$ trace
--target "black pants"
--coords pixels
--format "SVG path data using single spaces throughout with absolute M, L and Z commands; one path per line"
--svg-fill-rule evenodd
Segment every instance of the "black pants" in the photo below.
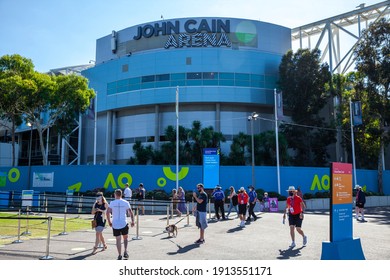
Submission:
M 224 204 L 225 203 L 221 200 L 219 200 L 214 202 L 216 218 L 219 219 L 220 217 L 219 213 L 220 211 L 222 215 L 222 219 L 225 219 Z
M 249 214 L 248 218 L 249 220 L 252 215 L 256 221 L 257 217 L 254 212 L 254 208 L 256 204 L 257 203 L 249 203 L 249 210 L 248 214 Z

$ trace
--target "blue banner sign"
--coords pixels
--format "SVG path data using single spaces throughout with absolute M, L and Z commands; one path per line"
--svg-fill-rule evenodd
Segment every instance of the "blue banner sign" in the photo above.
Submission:
M 219 149 L 215 148 L 206 148 L 204 149 L 203 150 L 203 183 L 205 188 L 214 188 L 215 186 L 220 184 L 219 182 L 220 160 Z

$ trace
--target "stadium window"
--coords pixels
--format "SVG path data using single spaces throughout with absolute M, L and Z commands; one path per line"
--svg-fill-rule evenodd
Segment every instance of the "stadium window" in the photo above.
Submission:
M 142 83 L 153 82 L 155 81 L 155 75 L 151 75 L 147 76 L 142 76 Z
M 202 79 L 202 73 L 200 72 L 191 72 L 187 73 L 187 79 Z

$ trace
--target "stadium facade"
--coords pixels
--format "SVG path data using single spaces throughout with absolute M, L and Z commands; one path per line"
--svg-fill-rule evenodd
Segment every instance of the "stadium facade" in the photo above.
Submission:
M 227 141 L 221 145 L 222 152 L 228 153 L 233 137 L 241 132 L 251 134 L 251 128 L 247 118 L 252 112 L 256 112 L 262 117 L 253 123 L 254 134 L 274 129 L 274 123 L 266 119 L 274 119 L 274 91 L 278 77 L 278 68 L 282 57 L 291 47 L 291 29 L 270 23 L 244 19 L 206 17 L 208 18 L 184 18 L 152 22 L 130 27 L 120 31 L 114 31 L 110 34 L 97 40 L 95 66 L 81 72 L 89 79 L 90 85 L 97 93 L 97 119 L 87 118 L 83 120 L 82 163 L 92 163 L 94 159 L 103 164 L 125 164 L 133 154 L 132 146 L 137 140 L 147 145 L 152 144 L 156 149 L 164 140 L 164 130 L 169 125 L 176 126 L 176 91 L 179 91 L 179 121 L 182 126 L 190 128 L 194 120 L 200 120 L 202 127 L 211 126 L 218 132 L 222 132 Z M 93 144 L 95 131 L 97 133 L 96 152 Z

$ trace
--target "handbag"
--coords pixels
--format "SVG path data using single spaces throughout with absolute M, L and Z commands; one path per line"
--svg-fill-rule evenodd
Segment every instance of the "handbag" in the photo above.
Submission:
M 97 224 L 96 218 L 95 220 L 94 218 L 91 222 L 92 229 L 96 228 Z

